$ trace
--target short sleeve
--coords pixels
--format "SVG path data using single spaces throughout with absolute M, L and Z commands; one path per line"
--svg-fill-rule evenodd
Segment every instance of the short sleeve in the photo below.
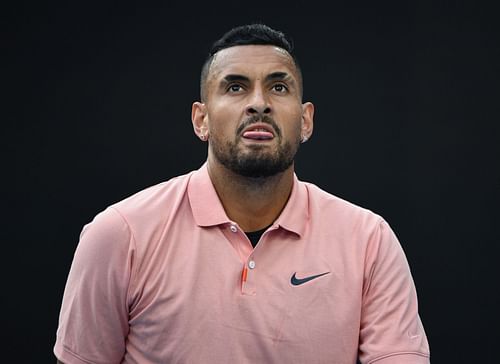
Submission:
M 394 364 L 398 363 L 419 364 L 429 363 L 429 348 L 425 332 L 418 314 L 418 308 L 416 291 L 409 267 L 400 243 L 386 221 L 381 221 L 371 238 L 366 255 L 361 324 L 359 354 L 362 364 Z
M 55 356 L 66 364 L 111 363 L 121 362 L 125 349 L 125 343 L 128 332 L 128 307 L 127 298 L 134 250 L 132 236 L 126 223 L 116 210 L 108 208 L 83 228 L 75 254 L 65 288 L 54 350 Z

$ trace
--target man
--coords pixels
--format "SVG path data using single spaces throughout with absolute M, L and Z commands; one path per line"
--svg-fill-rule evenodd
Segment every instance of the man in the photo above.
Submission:
M 201 73 L 201 101 L 192 105 L 192 120 L 195 134 L 209 145 L 207 162 L 198 170 L 144 190 L 106 209 L 84 228 L 66 285 L 54 351 L 59 361 L 68 363 L 355 363 L 358 357 L 362 363 L 429 363 L 429 351 L 426 336 L 418 316 L 415 288 L 404 254 L 393 232 L 381 217 L 329 194 L 310 184 L 299 181 L 295 175 L 293 161 L 300 144 L 307 141 L 312 135 L 314 107 L 310 102 L 302 103 L 302 76 L 289 42 L 283 34 L 261 24 L 234 28 L 215 43 Z

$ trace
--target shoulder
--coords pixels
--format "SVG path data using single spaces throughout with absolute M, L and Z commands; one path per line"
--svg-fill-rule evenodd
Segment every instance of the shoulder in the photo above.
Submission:
M 384 223 L 384 219 L 378 214 L 367 208 L 358 205 L 324 190 L 313 183 L 305 182 L 300 182 L 307 192 L 309 203 L 309 209 L 313 219 L 327 220 L 331 224 L 346 226 L 353 228 L 355 227 L 365 229 L 372 228 L 377 228 L 380 224 Z
M 178 209 L 180 204 L 184 201 L 188 182 L 192 173 L 193 172 L 173 178 L 167 181 L 146 188 L 128 197 L 109 206 L 95 216 L 92 222 L 84 226 L 81 237 L 91 235 L 94 241 L 106 242 L 131 241 L 143 240 L 146 236 L 150 237 L 159 231 L 172 214 Z
M 400 242 L 388 222 L 380 215 L 368 209 L 331 194 L 310 183 L 303 183 L 307 189 L 309 198 L 310 224 L 311 228 L 318 236 L 328 237 L 329 247 L 335 247 L 334 251 L 337 255 L 341 250 L 345 256 L 351 255 L 351 262 L 358 261 L 358 267 L 364 270 L 365 280 L 372 276 L 374 268 L 393 270 L 405 267 L 406 261 Z
M 180 202 L 183 198 L 186 192 L 189 180 L 193 172 L 172 178 L 168 180 L 149 187 L 137 192 L 126 198 L 109 206 L 109 208 L 114 209 L 128 224 L 133 224 L 135 220 L 142 220 L 152 216 L 164 216 L 174 209 Z
M 154 205 L 153 202 L 163 202 L 184 193 L 190 178 L 194 171 L 186 174 L 174 177 L 166 181 L 153 185 L 135 193 L 124 199 L 112 205 L 113 208 L 123 211 L 131 209 Z

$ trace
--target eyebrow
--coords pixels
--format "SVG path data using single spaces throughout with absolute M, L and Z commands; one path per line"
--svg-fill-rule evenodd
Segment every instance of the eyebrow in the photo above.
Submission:
M 265 82 L 280 80 L 286 80 L 289 82 L 293 83 L 293 77 L 287 73 L 285 72 L 273 72 L 265 77 Z M 250 82 L 249 78 L 243 75 L 235 74 L 230 74 L 225 76 L 221 81 L 225 84 L 238 81 L 241 82 Z
M 292 78 L 288 73 L 284 72 L 274 72 L 270 74 L 265 78 L 266 81 L 283 80 L 287 80 L 292 81 Z
M 236 74 L 228 74 L 230 75 L 226 75 L 223 79 L 223 82 L 227 83 L 236 82 L 234 81 L 248 82 L 249 80 L 249 78 L 245 76 Z

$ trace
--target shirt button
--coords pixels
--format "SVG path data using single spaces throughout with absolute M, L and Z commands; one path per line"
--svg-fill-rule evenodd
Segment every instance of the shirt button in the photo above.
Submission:
M 250 269 L 254 269 L 256 265 L 255 261 L 252 260 L 248 262 L 248 266 Z
M 234 233 L 236 233 L 238 230 L 236 226 L 235 225 L 231 225 L 230 228 L 230 230 Z

